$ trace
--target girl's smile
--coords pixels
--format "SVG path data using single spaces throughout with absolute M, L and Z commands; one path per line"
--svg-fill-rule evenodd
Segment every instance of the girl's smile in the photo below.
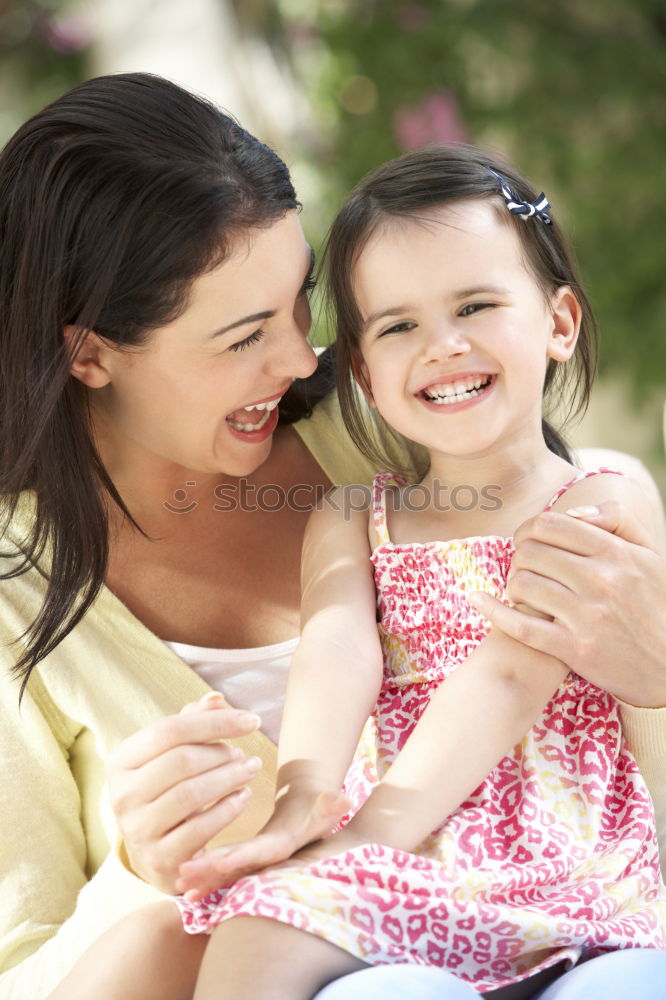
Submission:
M 571 312 L 573 296 L 567 285 L 548 295 L 527 265 L 518 235 L 503 206 L 486 197 L 455 202 L 419 213 L 418 217 L 389 218 L 370 237 L 358 257 L 352 280 L 362 320 L 360 377 L 370 400 L 391 427 L 428 449 L 432 457 L 465 459 L 485 455 L 495 458 L 508 449 L 519 466 L 544 446 L 541 428 L 543 386 L 549 359 L 567 360 L 575 344 L 577 323 Z
M 495 382 L 496 375 L 475 373 L 455 375 L 440 378 L 434 383 L 430 383 L 416 394 L 428 408 L 446 413 L 456 412 L 460 409 L 475 405 L 481 400 L 487 397 Z

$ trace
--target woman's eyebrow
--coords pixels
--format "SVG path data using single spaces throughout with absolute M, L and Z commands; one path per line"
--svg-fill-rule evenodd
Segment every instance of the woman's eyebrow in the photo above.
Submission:
M 210 335 L 212 339 L 239 327 L 252 323 L 259 322 L 271 318 L 275 315 L 275 311 L 271 310 L 246 316 L 233 322 L 225 327 L 219 329 Z
M 271 310 L 245 316 L 225 326 L 211 334 L 211 340 L 230 331 L 248 324 L 259 322 L 269 319 L 275 316 L 275 311 Z M 310 246 L 309 251 L 308 267 L 304 281 L 307 281 L 314 269 L 315 265 L 315 250 Z

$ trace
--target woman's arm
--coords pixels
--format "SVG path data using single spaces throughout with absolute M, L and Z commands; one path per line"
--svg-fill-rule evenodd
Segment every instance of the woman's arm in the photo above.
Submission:
M 304 541 L 302 557 L 302 634 L 290 671 L 278 753 L 278 770 L 275 812 L 258 837 L 239 845 L 207 852 L 205 856 L 184 864 L 178 888 L 192 900 L 251 871 L 287 858 L 303 845 L 328 833 L 350 805 L 340 790 L 364 725 L 375 704 L 381 684 L 382 658 L 376 622 L 376 598 L 368 538 L 368 511 L 358 509 L 358 490 L 351 498 L 346 489 L 335 491 L 310 518 Z
M 103 855 L 105 836 L 113 837 L 111 812 L 103 794 L 104 775 L 93 733 L 63 713 L 35 670 L 19 709 L 17 681 L 11 678 L 11 657 L 3 655 L 0 676 L 0 870 L 3 891 L 0 895 L 0 1000 L 40 1000 L 62 980 L 84 950 L 119 919 L 161 896 L 158 890 L 125 868 L 113 850 L 95 871 L 95 858 Z M 217 743 L 212 764 L 207 740 L 237 735 L 243 730 L 234 720 L 242 714 L 228 709 L 170 717 L 140 731 L 131 740 L 151 743 L 160 736 L 189 735 L 189 743 L 165 758 L 170 776 L 165 796 L 192 802 L 189 786 L 206 801 L 223 797 L 248 779 L 242 775 L 243 759 L 225 764 L 225 747 Z M 181 860 L 192 852 L 178 856 L 183 849 L 173 804 L 171 828 L 175 844 L 165 836 L 164 852 Z M 143 832 L 146 852 L 162 858 L 160 837 Z M 147 828 L 155 821 L 150 808 L 160 809 L 159 799 L 147 793 L 143 818 Z M 193 829 L 185 823 L 184 838 L 209 837 L 198 827 L 196 816 L 191 816 Z M 198 768 L 212 783 L 199 790 Z M 189 766 L 189 778 L 178 779 L 178 767 Z M 145 698 L 145 690 L 134 688 L 137 699 Z M 130 784 L 136 792 L 137 775 L 132 772 Z M 219 809 L 215 823 L 223 823 Z M 100 698 L 109 690 L 101 686 Z M 227 772 L 241 769 L 235 777 Z
M 4 655 L 0 689 L 0 837 L 0 1000 L 41 1000 L 57 984 L 89 942 L 128 911 L 157 897 L 156 891 L 124 870 L 112 854 L 91 879 L 87 867 L 87 841 L 81 814 L 81 797 L 70 766 L 69 754 L 76 746 L 77 727 L 66 717 L 48 711 L 48 702 L 33 698 L 34 684 L 29 687 L 18 710 L 18 684 L 10 678 L 8 657 Z

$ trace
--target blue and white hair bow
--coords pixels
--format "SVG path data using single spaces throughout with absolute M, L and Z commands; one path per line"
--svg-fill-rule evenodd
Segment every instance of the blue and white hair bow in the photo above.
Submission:
M 486 167 L 499 181 L 501 192 L 506 202 L 507 207 L 511 214 L 518 215 L 524 219 L 535 217 L 545 224 L 552 225 L 552 218 L 547 214 L 547 210 L 551 207 L 543 191 L 534 202 L 528 202 L 520 199 L 518 195 L 512 190 L 504 178 L 492 168 Z

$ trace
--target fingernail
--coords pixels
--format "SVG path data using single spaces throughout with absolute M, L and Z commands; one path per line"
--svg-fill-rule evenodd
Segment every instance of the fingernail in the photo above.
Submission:
M 592 517 L 600 514 L 599 508 L 595 506 L 579 506 L 567 510 L 566 513 L 573 517 Z
M 260 758 L 256 757 L 251 757 L 246 760 L 244 767 L 248 771 L 253 773 L 259 770 L 262 766 L 262 762 Z
M 482 595 L 477 592 L 470 592 L 466 595 L 469 604 L 476 608 L 480 608 L 482 601 Z
M 240 801 L 244 801 L 248 799 L 251 795 L 251 790 L 247 786 L 243 786 L 236 794 Z
M 236 717 L 236 721 L 242 728 L 249 729 L 255 729 L 259 727 L 261 723 L 261 718 L 257 714 L 248 712 L 240 712 Z
M 211 691 L 207 693 L 200 699 L 199 704 L 204 705 L 210 702 L 214 703 L 219 702 L 224 702 L 224 696 L 219 692 L 215 691 Z

